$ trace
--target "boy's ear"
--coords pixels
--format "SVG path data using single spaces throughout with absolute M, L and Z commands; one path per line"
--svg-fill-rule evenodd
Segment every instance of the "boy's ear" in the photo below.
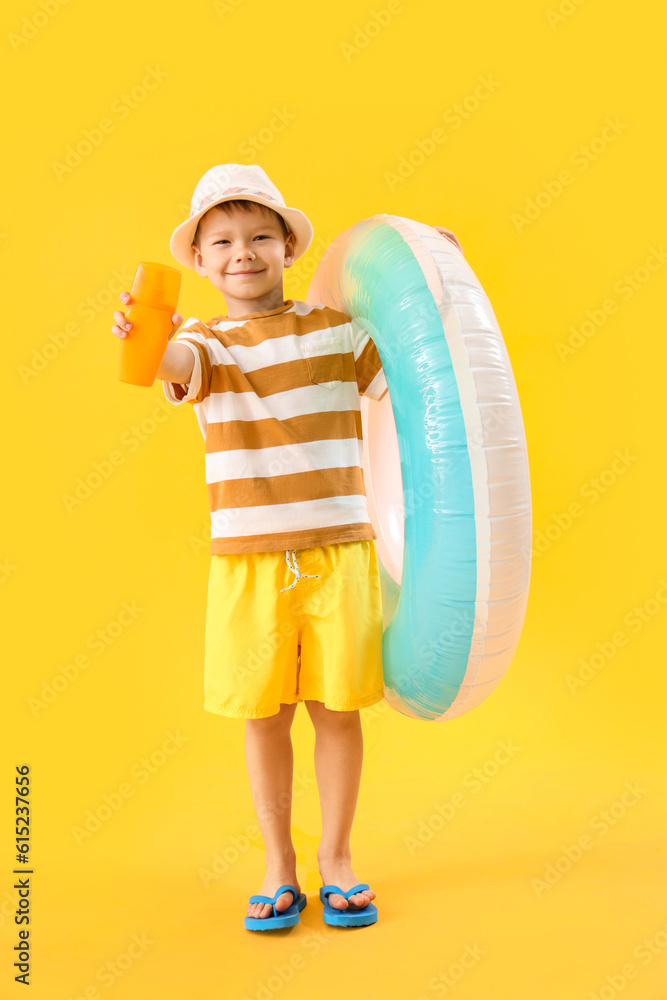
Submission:
M 295 237 L 293 232 L 290 232 L 285 238 L 285 254 L 284 267 L 290 267 L 295 262 Z
M 203 258 L 195 243 L 191 244 L 191 248 L 194 254 L 194 268 L 198 274 L 203 275 L 204 273 L 204 267 Z

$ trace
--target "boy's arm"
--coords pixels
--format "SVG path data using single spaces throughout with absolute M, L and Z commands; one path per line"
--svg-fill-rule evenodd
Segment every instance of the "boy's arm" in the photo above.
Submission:
M 192 376 L 194 365 L 194 356 L 191 350 L 183 344 L 169 342 L 156 376 L 163 381 L 187 384 Z

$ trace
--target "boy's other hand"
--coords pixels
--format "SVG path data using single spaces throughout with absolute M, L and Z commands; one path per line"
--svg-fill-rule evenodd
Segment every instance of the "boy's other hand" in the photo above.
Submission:
M 132 323 L 128 320 L 123 312 L 119 310 L 113 313 L 114 324 L 111 328 L 111 332 L 116 336 L 120 338 L 124 338 L 132 327 Z M 171 319 L 173 326 L 168 338 L 170 341 L 183 322 L 183 317 L 177 312 L 172 315 Z M 132 305 L 132 299 L 130 293 L 126 291 L 122 291 L 119 295 L 122 303 L 126 306 Z
M 446 229 L 442 227 L 436 226 L 432 226 L 436 231 L 456 245 L 463 254 L 462 248 L 457 238 L 453 232 Z

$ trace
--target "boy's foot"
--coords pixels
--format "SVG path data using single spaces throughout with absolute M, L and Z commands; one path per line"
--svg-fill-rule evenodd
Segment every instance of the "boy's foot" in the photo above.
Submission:
M 319 861 L 319 867 L 320 875 L 323 881 L 322 885 L 335 885 L 345 891 L 360 883 L 348 861 Z M 364 907 L 375 898 L 376 894 L 371 888 L 356 893 L 349 897 L 349 903 L 359 907 Z M 335 908 L 343 910 L 348 909 L 348 900 L 339 894 L 333 892 L 328 898 L 330 905 Z
M 257 894 L 272 897 L 280 886 L 286 884 L 293 885 L 300 894 L 301 888 L 297 880 L 295 867 L 284 866 L 267 872 L 261 887 Z M 273 910 L 271 905 L 267 903 L 256 902 L 247 905 L 247 915 L 252 917 L 265 918 L 273 915 Z M 276 912 L 282 912 L 295 902 L 291 892 L 283 892 L 276 901 Z

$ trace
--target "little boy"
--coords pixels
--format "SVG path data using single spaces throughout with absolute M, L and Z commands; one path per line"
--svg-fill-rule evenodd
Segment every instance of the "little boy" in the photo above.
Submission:
M 300 210 L 289 207 L 259 165 L 223 164 L 210 169 L 196 185 L 189 218 L 175 229 L 169 245 L 176 260 L 207 278 L 224 297 L 228 311 L 205 322 L 191 317 L 167 346 L 158 374 L 170 402 L 191 402 L 205 441 L 205 466 L 211 514 L 211 550 L 205 638 L 205 710 L 245 721 L 245 751 L 252 796 L 265 847 L 266 873 L 259 897 L 251 897 L 244 926 L 256 930 L 296 922 L 306 900 L 296 880 L 296 855 L 291 838 L 293 755 L 290 730 L 297 703 L 304 700 L 316 732 L 314 759 L 322 813 L 322 836 L 316 857 L 334 922 L 369 923 L 376 921 L 375 892 L 358 880 L 351 866 L 350 836 L 360 783 L 363 747 L 359 710 L 383 700 L 381 592 L 374 531 L 367 514 L 363 475 L 359 393 L 380 401 L 388 390 L 380 359 L 369 333 L 356 321 L 330 307 L 283 299 L 283 271 L 305 252 L 314 234 L 309 220 Z M 122 338 L 132 324 L 117 310 L 111 332 Z M 175 312 L 170 340 L 184 318 Z M 458 246 L 453 232 L 434 226 Z M 126 291 L 119 295 L 125 307 L 133 301 Z

